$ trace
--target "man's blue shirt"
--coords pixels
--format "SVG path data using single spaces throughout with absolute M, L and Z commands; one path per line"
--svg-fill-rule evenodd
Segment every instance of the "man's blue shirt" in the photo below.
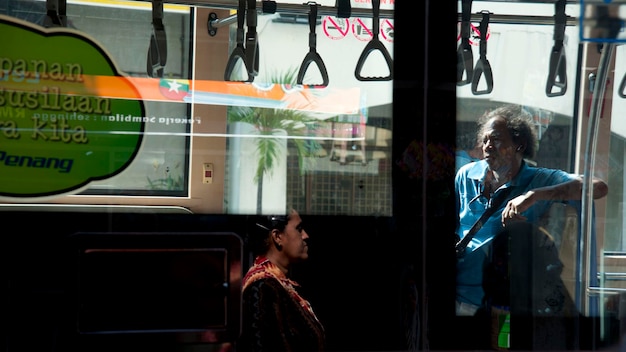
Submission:
M 491 197 L 495 196 L 506 188 L 512 188 L 506 198 L 488 220 L 484 221 L 483 226 L 475 235 L 468 245 L 464 256 L 457 261 L 457 301 L 473 304 L 479 306 L 483 304 L 484 291 L 482 285 L 483 268 L 488 255 L 491 240 L 502 230 L 501 214 L 508 201 L 532 189 L 564 183 L 576 177 L 562 170 L 532 167 L 523 162 L 519 172 L 514 179 L 500 187 Z M 488 170 L 487 161 L 481 160 L 463 166 L 457 173 L 455 179 L 455 188 L 457 212 L 459 215 L 456 234 L 462 239 L 487 208 L 488 204 L 487 198 L 483 196 L 483 181 Z M 527 218 L 529 222 L 536 223 L 555 201 L 538 201 L 530 208 L 521 214 Z

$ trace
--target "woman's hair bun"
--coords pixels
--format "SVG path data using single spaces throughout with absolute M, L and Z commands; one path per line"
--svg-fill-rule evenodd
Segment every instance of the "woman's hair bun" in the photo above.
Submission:
M 246 244 L 251 250 L 257 254 L 266 251 L 268 244 L 269 232 L 275 229 L 282 231 L 284 230 L 289 220 L 289 215 L 267 215 L 265 216 L 256 216 L 251 219 L 245 239 Z

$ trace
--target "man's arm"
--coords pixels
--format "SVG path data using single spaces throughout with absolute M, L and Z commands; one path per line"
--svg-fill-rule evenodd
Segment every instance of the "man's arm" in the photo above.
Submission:
M 580 176 L 570 181 L 555 185 L 538 188 L 529 191 L 524 195 L 532 199 L 532 204 L 539 200 L 579 200 L 582 198 L 583 180 Z M 593 199 L 599 199 L 605 197 L 608 193 L 608 185 L 603 180 L 594 177 L 592 182 L 593 194 Z
M 542 187 L 530 190 L 508 202 L 502 213 L 502 219 L 503 223 L 507 220 L 527 220 L 520 214 L 528 209 L 539 200 L 550 200 L 554 201 L 569 200 L 580 200 L 582 196 L 583 180 L 580 176 L 569 181 L 560 184 Z M 593 195 L 594 199 L 599 199 L 605 197 L 608 193 L 608 186 L 603 180 L 594 177 L 592 184 L 593 190 Z

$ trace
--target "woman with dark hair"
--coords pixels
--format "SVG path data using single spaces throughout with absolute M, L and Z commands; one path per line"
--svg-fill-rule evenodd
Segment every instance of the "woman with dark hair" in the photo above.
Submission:
M 270 216 L 264 217 L 255 223 L 255 229 L 248 239 L 255 256 L 254 263 L 242 280 L 242 334 L 238 342 L 237 351 L 323 351 L 325 343 L 324 327 L 317 318 L 310 305 L 298 292 L 299 285 L 288 277 L 291 264 L 303 261 L 308 258 L 308 235 L 304 229 L 299 213 L 292 209 L 288 215 Z

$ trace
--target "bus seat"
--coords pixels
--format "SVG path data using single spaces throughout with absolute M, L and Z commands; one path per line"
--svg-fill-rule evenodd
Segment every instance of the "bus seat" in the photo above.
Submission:
M 541 220 L 539 226 L 552 237 L 555 244 L 559 250 L 559 256 L 563 266 L 561 277 L 571 297 L 576 297 L 576 264 L 579 228 L 578 211 L 575 207 L 566 203 L 553 203 Z
M 560 259 L 563 265 L 563 269 L 561 277 L 569 293 L 580 311 L 584 296 L 584 292 L 579 292 L 577 279 L 580 275 L 578 271 L 577 259 L 579 255 L 579 244 L 582 236 L 581 225 L 581 205 L 580 201 L 572 201 L 563 203 L 554 203 L 544 215 L 539 224 L 539 226 L 549 233 L 552 237 L 559 250 Z M 595 226 L 595 210 L 592 204 L 591 227 L 591 243 L 588 244 L 591 253 L 597 253 L 597 248 Z M 588 304 L 588 314 L 593 317 L 599 313 L 598 306 L 599 302 L 597 297 L 590 297 Z M 596 256 L 592 255 L 588 266 L 592 273 L 597 273 L 598 265 L 598 260 Z M 592 287 L 596 287 L 600 284 L 597 275 L 591 275 L 590 280 L 587 284 Z

